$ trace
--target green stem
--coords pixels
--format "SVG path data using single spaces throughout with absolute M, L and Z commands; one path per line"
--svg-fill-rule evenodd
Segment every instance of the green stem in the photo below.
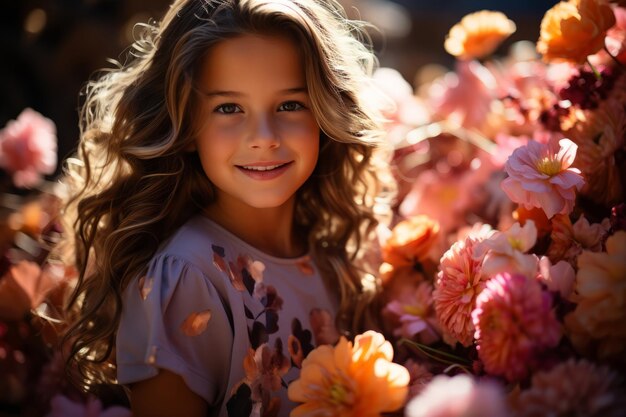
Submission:
M 410 346 L 418 350 L 423 353 L 429 357 L 440 361 L 446 363 L 453 365 L 457 365 L 464 364 L 471 365 L 471 361 L 466 359 L 447 352 L 442 351 L 420 343 L 404 338 L 399 341 L 400 344 L 405 344 Z
M 600 81 L 602 80 L 602 76 L 595 67 L 589 60 L 589 58 L 587 58 L 586 61 L 589 66 L 594 74 L 597 80 Z

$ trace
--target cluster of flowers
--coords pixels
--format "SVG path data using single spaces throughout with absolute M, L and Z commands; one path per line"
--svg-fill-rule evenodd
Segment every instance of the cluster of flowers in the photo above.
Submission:
M 109 396 L 112 400 L 85 396 L 78 388 L 71 385 L 66 377 L 64 358 L 57 349 L 60 323 L 53 319 L 60 317 L 67 285 L 76 275 L 74 269 L 55 261 L 47 255 L 60 236 L 61 230 L 58 220 L 62 191 L 57 184 L 46 181 L 45 176 L 54 174 L 57 164 L 57 140 L 54 122 L 28 107 L 14 120 L 10 121 L 0 131 L 0 408 L 3 416 L 67 416 L 94 415 L 128 417 L 131 413 L 125 408 L 117 406 L 107 407 L 103 412 L 103 402 L 107 405 L 117 402 L 117 397 Z
M 514 44 L 504 59 L 491 56 L 515 30 L 515 24 L 500 12 L 482 11 L 468 15 L 449 31 L 444 48 L 458 59 L 453 73 L 427 67 L 415 78 L 425 81 L 414 89 L 393 69 L 380 69 L 375 78 L 396 103 L 388 113 L 388 137 L 396 149 L 394 166 L 400 191 L 395 226 L 383 236 L 381 269 L 383 333 L 395 349 L 394 362 L 404 365 L 408 375 L 406 399 L 392 403 L 404 416 L 621 416 L 626 411 L 626 326 L 626 139 L 626 5 L 623 1 L 571 0 L 559 2 L 543 16 L 538 43 L 522 42 Z M 336 416 L 379 415 L 387 410 L 369 396 L 369 413 L 347 412 L 340 407 L 374 383 L 356 378 L 341 384 L 327 374 L 312 356 L 304 361 L 301 380 L 313 387 L 315 395 L 303 395 L 300 384 L 292 398 L 308 406 L 294 415 L 313 416 L 322 409 Z M 372 373 L 398 391 L 406 380 L 406 374 L 369 363 Z M 339 373 L 349 379 L 353 371 Z M 381 389 L 381 397 L 393 398 Z

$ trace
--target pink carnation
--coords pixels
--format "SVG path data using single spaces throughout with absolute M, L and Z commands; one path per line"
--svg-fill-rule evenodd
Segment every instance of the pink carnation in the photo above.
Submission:
M 536 207 L 543 209 L 549 219 L 558 213 L 568 214 L 572 211 L 577 191 L 581 189 L 584 184 L 583 178 L 580 174 L 580 170 L 571 167 L 576 155 L 577 145 L 569 139 L 561 139 L 551 138 L 547 144 L 543 144 L 530 140 L 527 145 L 516 149 L 506 163 L 505 168 L 509 176 L 502 183 L 502 187 L 511 200 L 529 209 Z
M 4 129 L 0 130 L 0 167 L 13 175 L 13 183 L 19 187 L 31 187 L 37 184 L 41 179 L 41 174 L 52 174 L 56 168 L 57 148 L 56 128 L 53 122 L 32 109 L 27 108 L 18 116 L 17 120 L 9 121 Z
M 405 416 L 410 417 L 461 417 L 465 416 L 500 417 L 508 415 L 504 394 L 498 385 L 489 381 L 477 381 L 465 374 L 460 374 L 453 377 L 442 375 L 436 376 L 419 395 L 410 401 L 407 406 Z
M 516 381 L 524 378 L 537 355 L 546 348 L 557 346 L 561 336 L 561 329 L 553 311 L 550 295 L 542 290 L 538 281 L 521 275 L 510 275 L 505 273 L 496 276 L 487 282 L 485 290 L 477 297 L 476 308 L 472 313 L 473 322 L 476 328 L 477 350 L 487 372 L 494 375 L 500 375 L 511 381 Z
M 435 309 L 443 330 L 456 339 L 465 346 L 470 346 L 473 340 L 474 328 L 470 314 L 475 307 L 476 298 L 484 288 L 487 277 L 481 271 L 482 259 L 475 257 L 474 249 L 477 244 L 488 237 L 494 231 L 483 228 L 479 235 L 470 235 L 463 240 L 455 243 L 442 257 L 440 263 L 440 270 L 437 276 L 436 288 L 433 294 Z

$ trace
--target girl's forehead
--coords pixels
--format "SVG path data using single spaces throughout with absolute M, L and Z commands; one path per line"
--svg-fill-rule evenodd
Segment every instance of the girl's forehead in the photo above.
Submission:
M 200 70 L 198 83 L 205 88 L 226 88 L 238 90 L 257 83 L 271 83 L 275 85 L 289 85 L 285 88 L 305 87 L 304 69 L 301 55 L 295 42 L 287 36 L 269 35 L 245 34 L 239 36 L 223 40 L 212 46 L 204 58 Z

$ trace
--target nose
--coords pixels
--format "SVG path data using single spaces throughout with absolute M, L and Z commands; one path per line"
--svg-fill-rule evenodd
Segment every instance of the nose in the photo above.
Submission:
M 267 115 L 261 115 L 255 119 L 249 137 L 249 144 L 250 148 L 256 148 L 260 149 L 263 148 L 270 149 L 280 147 L 280 140 L 273 122 L 271 116 Z

